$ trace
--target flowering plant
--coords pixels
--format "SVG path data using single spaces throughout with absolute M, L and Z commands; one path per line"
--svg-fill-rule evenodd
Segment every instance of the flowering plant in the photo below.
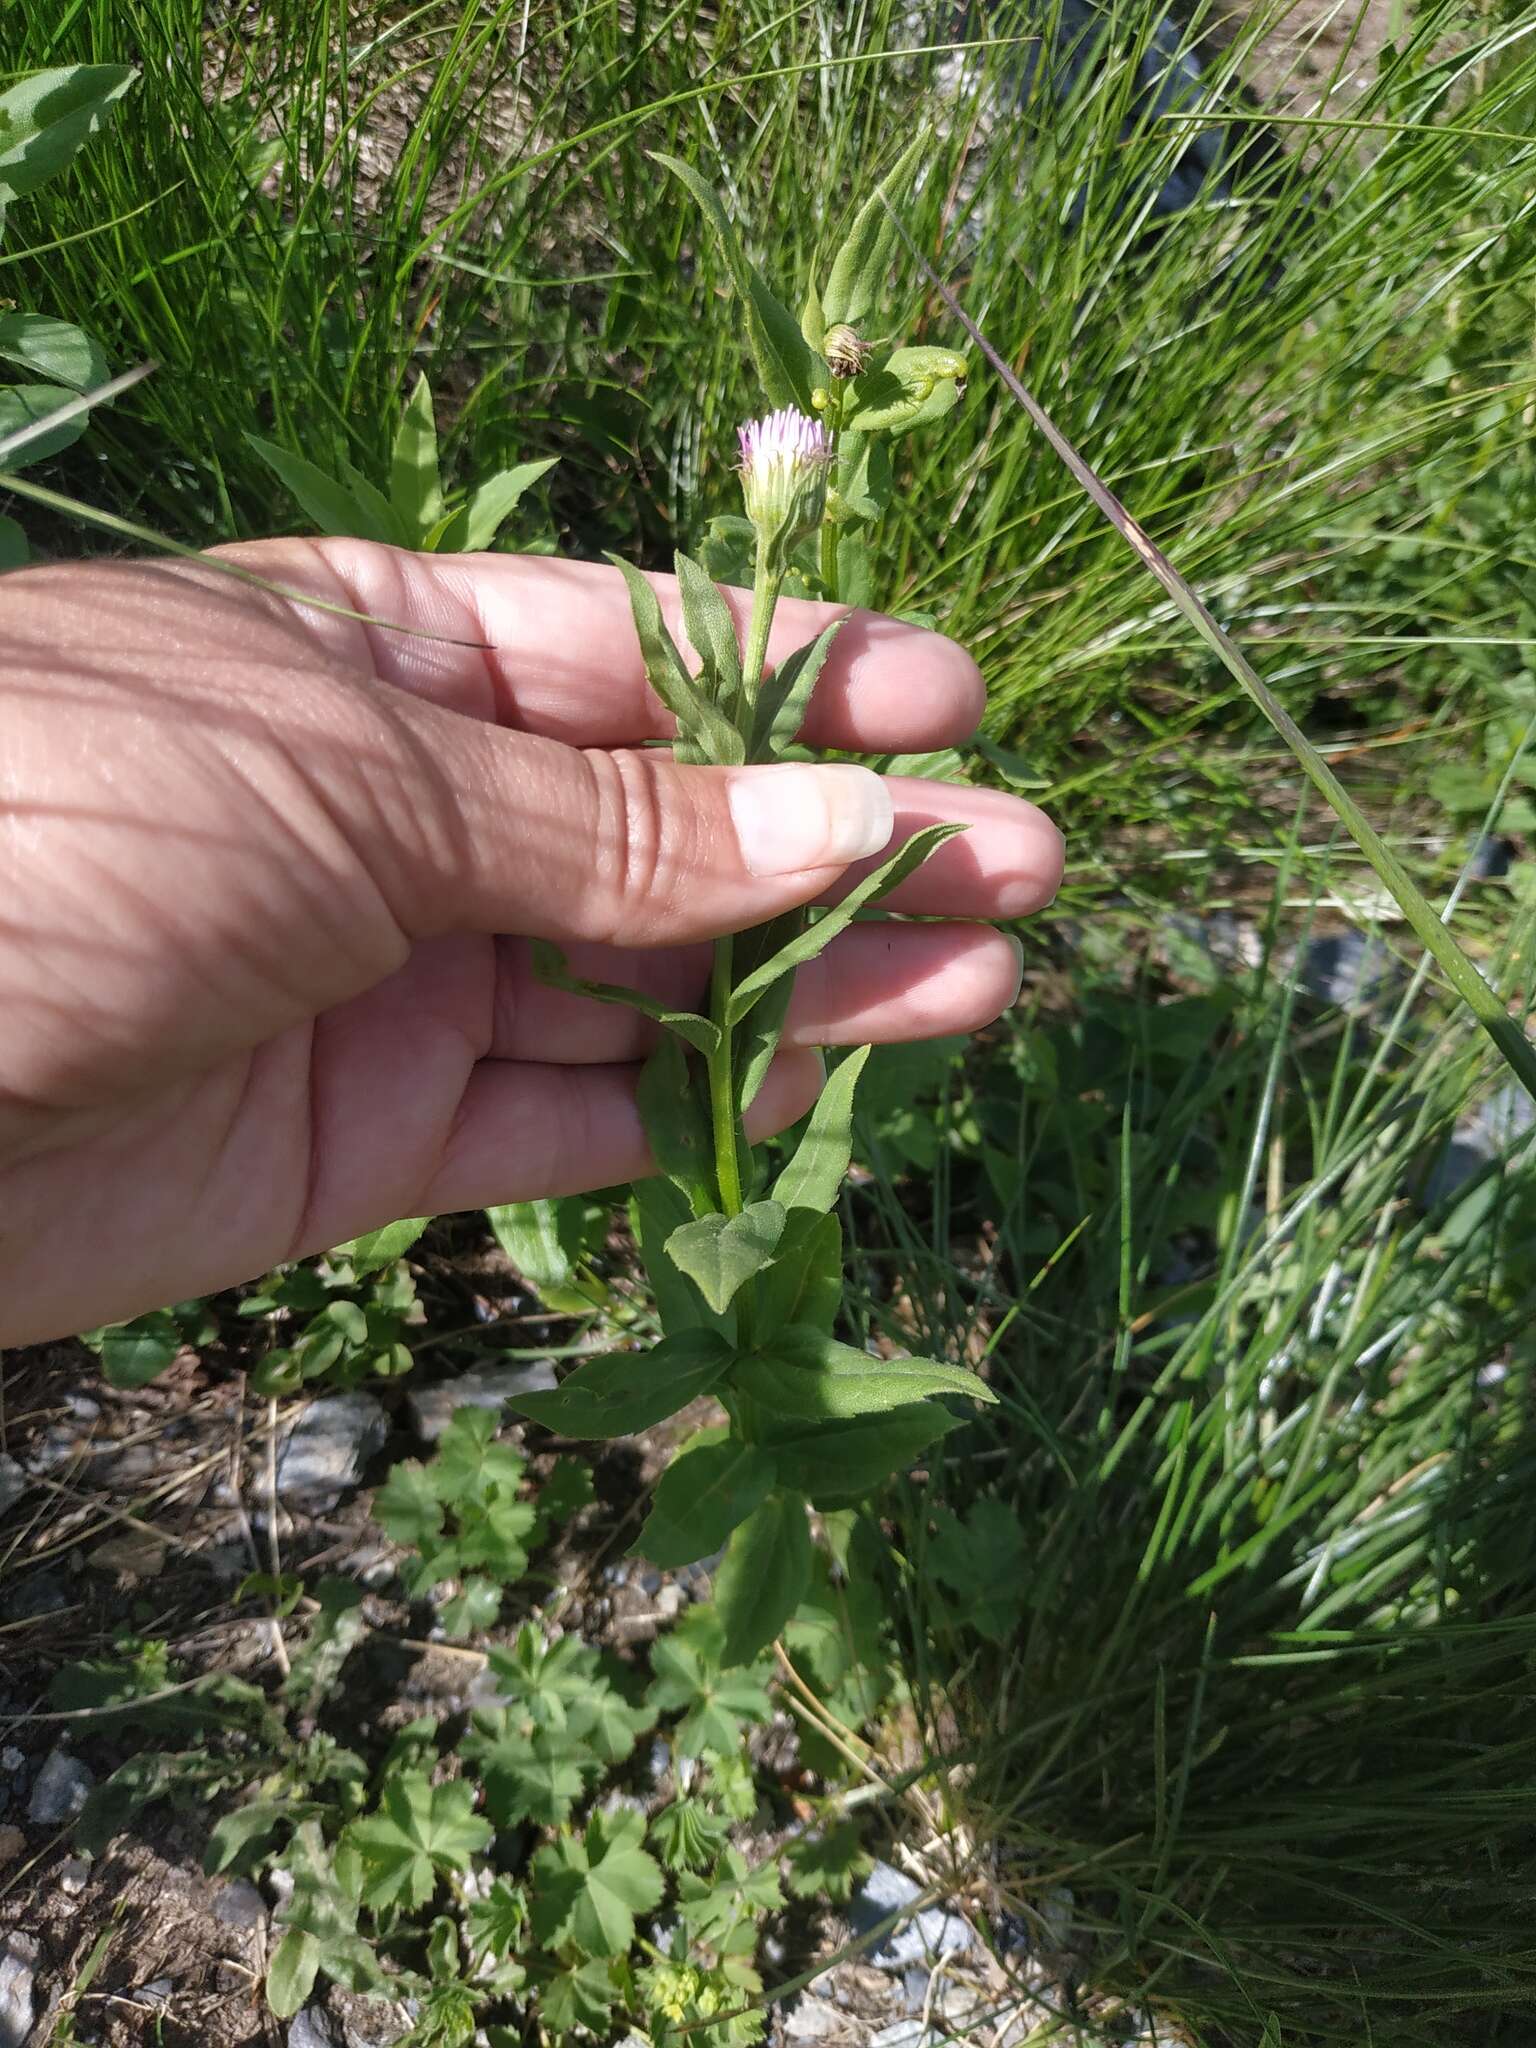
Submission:
M 787 1163 L 774 1175 L 746 1140 L 743 1123 L 777 1049 L 796 970 L 904 879 L 959 827 L 940 823 L 919 832 L 832 907 L 794 911 L 715 945 L 706 1010 L 674 1011 L 626 989 L 575 980 L 555 947 L 538 949 L 538 970 L 557 987 L 642 1009 L 662 1028 L 640 1081 L 640 1104 L 660 1177 L 633 1190 L 631 1217 L 663 1321 L 663 1340 L 648 1352 L 619 1351 L 585 1362 L 555 1390 L 517 1395 L 514 1406 L 575 1438 L 608 1438 L 650 1427 L 705 1393 L 720 1401 L 729 1423 L 696 1433 L 660 1480 L 636 1549 L 668 1569 L 728 1547 L 715 1587 L 730 1662 L 747 1662 L 777 1637 L 811 1582 L 812 1549 L 807 1510 L 851 1506 L 956 1425 L 941 1396 L 995 1398 L 971 1372 L 938 1361 L 875 1358 L 834 1336 L 842 1299 L 842 1234 L 835 1204 L 852 1156 L 852 1103 L 868 1046 L 837 1065 Z M 767 671 L 766 652 L 775 606 L 787 584 L 845 600 L 868 587 L 868 534 L 891 496 L 890 438 L 949 410 L 961 395 L 966 361 L 947 349 L 878 349 L 855 331 L 873 310 L 892 256 L 890 209 L 915 164 L 915 147 L 855 217 L 821 292 L 813 285 L 799 326 L 743 255 L 716 196 L 687 165 L 662 159 L 696 196 L 724 245 L 770 412 L 739 430 L 743 517 L 728 536 L 753 593 L 744 647 L 716 580 L 684 553 L 675 562 L 685 629 L 699 665 L 689 669 L 648 580 L 621 560 L 650 686 L 676 718 L 679 759 L 726 766 L 783 761 L 792 749 L 841 620 Z

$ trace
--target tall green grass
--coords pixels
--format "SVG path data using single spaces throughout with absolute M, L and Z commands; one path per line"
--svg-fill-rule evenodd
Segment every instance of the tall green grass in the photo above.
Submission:
M 1468 1102 L 1502 1085 L 1468 1019 L 1423 1010 L 1405 973 L 1364 1016 L 1327 1011 L 1283 973 L 1277 920 L 1262 964 L 1194 991 L 1151 966 L 1128 984 L 1124 933 L 1069 1013 L 1019 1019 L 989 1058 L 935 1057 L 924 1094 L 908 1061 L 866 1143 L 877 1176 L 855 1206 L 879 1335 L 990 1362 L 1001 1403 L 899 1514 L 909 1674 L 933 1752 L 945 1760 L 956 1851 L 998 1915 L 1068 1920 L 1039 1999 L 1090 2016 L 1111 1996 L 1159 2016 L 1163 2039 L 1252 2048 L 1273 2013 L 1283 2046 L 1524 2042 L 1536 2017 L 1536 1665 L 1536 1443 L 1531 1433 L 1536 1189 L 1529 1134 L 1459 1184 L 1443 1170 L 1446 1144 Z M 934 1573 L 948 1513 L 969 1521 L 993 1619 Z M 939 1194 L 930 1213 L 913 1184 L 930 1173 Z M 1508 943 L 1514 958 L 1533 936 L 1526 914 Z
M 1487 692 L 1528 672 L 1530 517 L 1536 512 L 1530 288 L 1536 273 L 1536 23 L 1475 5 L 1428 0 L 1366 91 L 1342 93 L 1279 151 L 1241 87 L 1255 39 L 1287 15 L 1277 0 L 1217 51 L 1192 19 L 1211 90 L 1237 120 L 1230 191 L 1167 219 L 1152 204 L 1190 129 L 1137 111 L 1133 75 L 1156 10 L 1113 0 L 1107 58 L 1060 100 L 1039 85 L 1018 104 L 1018 70 L 1052 0 L 978 15 L 963 64 L 893 0 L 735 0 L 728 6 L 444 0 L 387 8 L 282 0 L 217 21 L 193 0 L 16 0 L 6 57 L 19 64 L 131 57 L 143 74 L 119 121 L 50 204 L 44 250 L 12 269 L 26 299 L 102 328 L 118 361 L 154 357 L 163 371 L 99 423 L 72 479 L 184 539 L 209 540 L 295 522 L 244 438 L 248 429 L 377 470 L 407 381 L 426 366 L 440 390 L 462 472 L 557 452 L 547 508 L 561 546 L 664 554 L 730 501 L 732 426 L 755 400 L 715 249 L 645 156 L 679 151 L 719 182 L 765 268 L 789 293 L 914 120 L 935 121 L 931 166 L 910 227 L 1066 431 L 1243 638 L 1288 700 L 1347 733 L 1415 724 L 1407 747 L 1355 763 L 1368 792 L 1391 801 L 1452 747 L 1480 744 Z M 1245 774 L 1250 715 L 987 377 L 978 376 L 965 414 L 910 445 L 888 539 L 890 602 L 932 609 L 984 659 L 997 731 L 1021 743 L 1043 789 L 1095 838 L 1148 824 L 1190 846 L 1288 796 L 1284 779 Z M 942 310 L 911 273 L 892 283 L 889 331 L 954 341 Z

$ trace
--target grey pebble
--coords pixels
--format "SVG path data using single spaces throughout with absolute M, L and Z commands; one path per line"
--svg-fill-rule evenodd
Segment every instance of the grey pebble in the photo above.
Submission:
M 24 2048 L 34 2025 L 34 1967 L 39 1955 L 39 1944 L 35 1938 L 14 1930 L 0 1938 L 0 2048 Z
M 321 2007 L 312 2005 L 300 2010 L 290 2023 L 287 2036 L 287 2048 L 341 2048 L 340 2037 L 328 2014 Z
M 938 1906 L 930 1906 L 886 1933 L 867 1954 L 867 1961 L 877 1968 L 903 1971 L 948 1955 L 964 1952 L 976 1946 L 974 1934 L 965 1919 Z M 912 1906 L 922 1894 L 918 1884 L 882 1861 L 877 1864 L 849 1907 L 848 1916 L 856 1934 L 867 1935 L 892 1912 Z
M 512 1395 L 533 1391 L 553 1391 L 557 1384 L 553 1363 L 544 1359 L 507 1364 L 491 1364 L 470 1369 L 454 1379 L 431 1386 L 410 1389 L 406 1402 L 417 1434 L 425 1443 L 436 1443 L 458 1409 L 467 1407 L 500 1410 Z
M 322 1396 L 306 1406 L 277 1455 L 277 1477 L 280 1494 L 310 1512 L 322 1512 L 336 1505 L 344 1493 L 358 1485 L 367 1464 L 389 1435 L 389 1421 L 381 1404 L 369 1393 L 352 1391 Z
M 33 1785 L 26 1816 L 34 1825 L 59 1826 L 75 1818 L 82 1809 L 95 1782 L 93 1774 L 85 1764 L 61 1749 L 55 1749 L 46 1758 Z
M 245 1879 L 235 1879 L 221 1887 L 213 1903 L 213 1915 L 221 1924 L 241 1930 L 253 1930 L 261 1926 L 266 1918 L 267 1910 L 264 1898 L 255 1885 Z

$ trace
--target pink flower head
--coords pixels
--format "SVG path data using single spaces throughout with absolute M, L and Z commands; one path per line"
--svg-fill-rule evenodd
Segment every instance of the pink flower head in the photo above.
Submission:
M 833 449 L 822 421 L 786 407 L 761 419 L 748 422 L 739 429 L 740 469 L 746 513 L 775 555 L 784 556 L 802 538 L 820 525 Z

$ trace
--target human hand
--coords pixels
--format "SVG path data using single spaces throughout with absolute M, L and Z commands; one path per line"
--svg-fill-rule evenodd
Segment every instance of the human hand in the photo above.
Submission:
M 1060 835 L 1034 807 L 1000 793 L 875 776 L 854 767 L 683 768 L 644 741 L 666 736 L 670 722 L 647 690 L 620 576 L 602 567 L 537 559 L 416 556 L 361 543 L 284 541 L 221 550 L 241 570 L 428 637 L 387 630 L 259 591 L 201 564 L 103 564 L 24 571 L 0 587 L 0 1344 L 36 1341 L 215 1289 L 394 1219 L 621 1183 L 649 1169 L 633 1088 L 646 1045 L 635 1013 L 548 990 L 530 973 L 528 938 L 559 941 L 576 973 L 696 1002 L 713 938 L 838 892 L 862 872 L 848 865 L 940 817 L 969 824 L 890 898 L 890 908 L 954 919 L 1015 918 L 1049 901 L 1061 874 Z M 994 1019 L 1018 990 L 1017 946 L 984 924 L 855 924 L 798 978 L 783 1050 L 748 1120 L 760 1136 L 802 1115 L 821 1082 L 814 1046 L 962 1032 Z M 983 703 L 975 665 L 944 638 L 860 612 L 838 634 L 806 730 L 817 745 L 871 751 L 931 749 L 966 737 Z M 776 618 L 769 659 L 813 637 L 834 609 L 785 601 Z M 655 579 L 676 631 L 672 579 Z

